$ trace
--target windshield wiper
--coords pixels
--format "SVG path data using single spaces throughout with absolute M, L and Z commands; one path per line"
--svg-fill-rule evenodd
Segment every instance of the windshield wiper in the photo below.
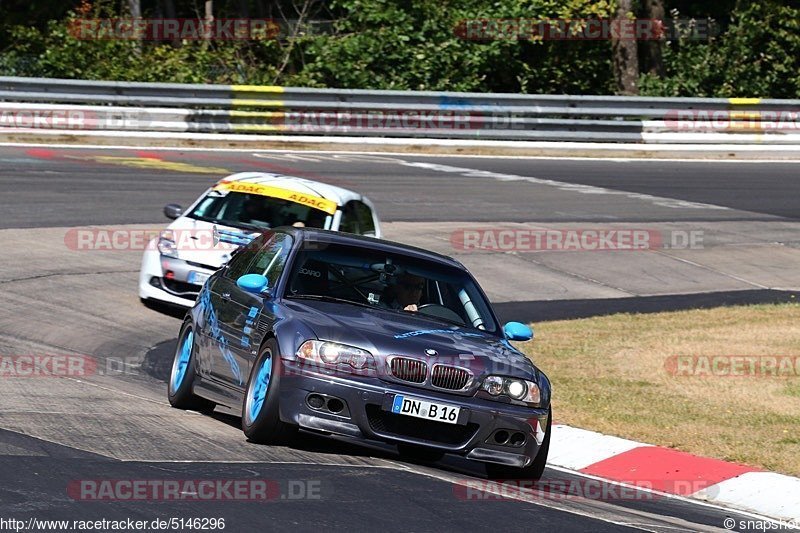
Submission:
M 344 303 L 364 307 L 373 308 L 373 306 L 369 304 L 346 299 L 334 297 L 333 296 L 309 294 L 299 294 L 297 295 L 287 295 L 287 298 L 292 299 L 306 299 L 311 300 L 331 302 L 338 303 Z

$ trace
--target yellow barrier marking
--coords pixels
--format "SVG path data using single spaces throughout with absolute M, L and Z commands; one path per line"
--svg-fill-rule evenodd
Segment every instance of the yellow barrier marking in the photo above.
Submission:
M 257 132 L 272 132 L 285 131 L 286 127 L 283 125 L 270 125 L 248 124 L 233 124 L 231 126 L 233 131 L 240 132 L 246 132 L 250 131 Z
M 155 158 L 139 157 L 96 156 L 65 156 L 69 158 L 81 160 L 90 160 L 102 163 L 114 164 L 119 165 L 136 168 L 168 170 L 178 172 L 188 173 L 221 174 L 228 174 L 231 172 L 226 169 L 213 167 L 203 167 L 181 162 L 167 161 Z
M 762 99 L 760 98 L 729 98 L 729 103 L 732 105 L 756 105 L 760 103 Z
M 229 112 L 231 117 L 248 118 L 285 118 L 285 112 L 276 112 L 268 111 L 264 112 L 250 111 L 241 111 L 233 110 Z
M 338 207 L 336 202 L 321 197 L 300 193 L 296 191 L 284 189 L 277 187 L 258 184 L 247 182 L 234 182 L 220 181 L 214 188 L 214 190 L 221 191 L 227 191 L 254 194 L 287 200 L 323 211 L 329 214 L 334 214 Z
M 232 89 L 234 93 L 241 92 L 259 92 L 276 93 L 280 94 L 285 92 L 285 88 L 280 86 L 269 86 L 247 85 L 233 85 Z
M 730 119 L 734 120 L 738 120 L 752 118 L 760 119 L 761 115 L 761 111 L 730 111 L 729 115 Z
M 283 107 L 285 103 L 281 100 L 264 100 L 242 99 L 232 99 L 232 106 L 237 107 Z

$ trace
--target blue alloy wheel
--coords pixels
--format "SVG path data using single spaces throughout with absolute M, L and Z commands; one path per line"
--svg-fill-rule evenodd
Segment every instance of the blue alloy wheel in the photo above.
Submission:
M 175 391 L 180 387 L 185 377 L 187 369 L 189 365 L 193 344 L 194 332 L 190 330 L 186 335 L 178 353 L 176 355 L 176 360 L 174 364 L 172 375 L 172 390 Z
M 254 421 L 258 416 L 265 401 L 271 376 L 272 366 L 272 358 L 266 355 L 263 359 L 251 389 L 251 394 L 249 400 L 249 410 L 248 408 L 249 421 Z

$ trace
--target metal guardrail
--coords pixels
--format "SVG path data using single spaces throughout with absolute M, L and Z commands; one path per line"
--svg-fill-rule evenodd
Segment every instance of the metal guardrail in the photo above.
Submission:
M 25 129 L 98 130 L 152 132 L 247 133 L 472 139 L 624 142 L 761 142 L 800 143 L 800 100 L 536 95 L 294 88 L 258 86 L 143 83 L 0 77 L 0 126 Z

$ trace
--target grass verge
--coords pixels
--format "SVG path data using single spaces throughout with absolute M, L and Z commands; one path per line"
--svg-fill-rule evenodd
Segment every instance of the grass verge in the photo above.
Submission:
M 560 423 L 707 456 L 800 476 L 800 304 L 745 306 L 651 314 L 623 314 L 536 324 L 536 339 L 520 346 L 552 380 L 554 419 Z M 751 357 L 736 359 L 732 356 L 763 356 L 757 360 Z M 772 370 L 772 360 L 781 365 Z

